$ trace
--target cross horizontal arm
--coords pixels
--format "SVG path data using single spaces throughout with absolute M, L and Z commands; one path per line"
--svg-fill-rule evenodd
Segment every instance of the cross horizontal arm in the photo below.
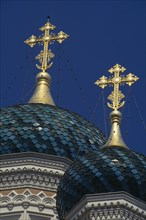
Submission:
M 124 83 L 128 84 L 130 86 L 139 79 L 138 77 L 131 73 L 130 73 L 124 77 L 121 78 L 121 82 Z
M 52 40 L 50 41 L 56 40 L 60 43 L 61 43 L 70 36 L 66 34 L 65 33 L 61 31 L 55 36 L 51 36 L 50 40 Z
M 95 82 L 95 84 L 99 86 L 103 89 L 108 85 L 111 84 L 113 84 L 112 79 L 108 79 L 108 78 L 104 76 L 103 75 L 100 79 Z
M 24 42 L 30 46 L 31 47 L 32 47 L 38 42 L 42 42 L 43 40 L 43 38 L 36 38 L 33 34 L 30 38 L 25 41 Z

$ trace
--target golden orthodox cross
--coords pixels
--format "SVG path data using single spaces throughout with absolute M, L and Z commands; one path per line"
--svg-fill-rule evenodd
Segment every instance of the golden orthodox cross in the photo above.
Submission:
M 115 75 L 112 77 L 108 78 L 104 76 L 101 77 L 101 78 L 94 83 L 99 86 L 103 89 L 108 85 L 112 85 L 114 87 L 114 91 L 108 96 L 108 99 L 113 103 L 108 103 L 108 106 L 114 110 L 118 110 L 120 108 L 124 105 L 125 101 L 120 101 L 125 97 L 119 89 L 120 85 L 125 84 L 125 83 L 130 86 L 139 79 L 138 77 L 131 73 L 125 76 L 120 76 L 121 71 L 123 73 L 126 69 L 120 65 L 118 64 L 117 64 L 112 68 L 107 71 Z
M 52 33 L 51 34 L 51 30 L 55 30 L 53 29 L 57 28 L 48 21 L 44 26 L 39 29 L 40 30 L 44 32 L 43 36 L 37 38 L 37 37 L 33 35 L 28 39 L 24 42 L 27 44 L 31 47 L 32 47 L 37 43 L 43 44 L 44 46 L 43 51 L 41 51 L 39 55 L 35 58 L 39 60 L 42 65 L 41 66 L 37 65 L 36 65 L 38 69 L 40 69 L 44 72 L 53 64 L 51 63 L 49 64 L 50 59 L 54 57 L 54 54 L 51 53 L 51 50 L 48 50 L 48 48 L 49 44 L 55 41 L 59 41 L 57 42 L 62 43 L 65 39 L 69 37 L 70 36 L 61 31 L 56 35 Z

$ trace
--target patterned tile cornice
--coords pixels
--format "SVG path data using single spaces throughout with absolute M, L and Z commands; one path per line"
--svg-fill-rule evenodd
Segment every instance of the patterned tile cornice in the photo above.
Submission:
M 37 163 L 35 162 L 39 162 L 38 166 L 42 165 L 43 166 L 52 168 L 51 167 L 55 168 L 54 167 L 54 165 L 60 169 L 62 168 L 63 171 L 67 169 L 65 168 L 68 167 L 71 163 L 71 161 L 69 159 L 60 157 L 59 156 L 47 155 L 39 153 L 29 152 L 25 152 L 23 153 L 19 153 L 15 154 L 5 155 L 0 156 L 0 167 L 3 168 L 10 167 L 10 165 L 16 166 L 19 165 L 24 164 L 28 164 L 28 161 L 30 165 L 35 164 Z
M 101 220 L 108 219 L 112 219 L 117 220 L 126 219 L 141 220 L 145 220 L 146 218 L 146 204 L 143 202 L 138 200 L 132 196 L 124 192 L 121 192 L 117 193 L 105 193 L 89 195 L 85 196 L 70 212 L 66 215 L 65 220 L 98 220 L 103 219 Z
M 61 158 L 56 156 L 52 156 L 48 155 L 46 156 L 39 154 L 31 154 L 23 153 L 25 154 L 22 154 L 16 155 L 15 159 L 13 154 L 13 158 L 9 157 L 6 159 L 3 158 L 1 161 L 1 167 L 0 172 L 1 178 L 0 185 L 0 189 L 5 190 L 3 189 L 8 189 L 27 186 L 28 187 L 32 186 L 37 188 L 38 187 L 42 189 L 44 189 L 56 191 L 59 182 L 64 173 L 69 166 L 70 162 L 64 158 Z

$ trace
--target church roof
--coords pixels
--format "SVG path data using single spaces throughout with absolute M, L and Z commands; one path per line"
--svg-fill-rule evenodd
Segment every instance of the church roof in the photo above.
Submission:
M 135 152 L 125 148 L 119 147 L 107 147 L 95 152 L 91 152 L 88 154 L 81 157 L 79 156 L 77 159 L 66 172 L 61 181 L 59 185 L 57 196 L 57 206 L 60 219 L 64 219 L 64 217 L 85 195 L 90 194 L 116 192 L 124 191 L 128 193 L 141 200 L 146 201 L 146 157 L 143 155 Z
M 65 157 L 74 160 L 77 155 L 81 155 L 86 153 L 91 150 L 96 150 L 105 143 L 104 136 L 101 131 L 88 121 L 82 117 L 77 114 L 61 108 L 46 104 L 26 104 L 24 105 L 19 105 L 3 108 L 1 112 L 1 118 L 0 131 L 1 143 L 0 154 L 9 154 L 23 152 L 36 152 L 53 155 Z

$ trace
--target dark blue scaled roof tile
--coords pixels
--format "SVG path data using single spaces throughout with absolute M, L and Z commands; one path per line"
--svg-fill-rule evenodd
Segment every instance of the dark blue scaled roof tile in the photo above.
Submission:
M 124 191 L 141 200 L 146 201 L 146 156 L 143 155 L 130 150 L 119 147 L 107 147 L 94 152 L 90 152 L 82 157 L 78 156 L 76 160 L 66 172 L 61 180 L 58 188 L 57 197 L 57 207 L 59 215 L 60 220 L 63 220 L 65 215 L 86 195 L 89 194 L 104 193 L 113 192 Z
M 105 143 L 105 139 L 103 133 L 91 123 L 82 117 L 77 114 L 61 108 L 49 105 L 43 104 L 26 104 L 24 105 L 19 105 L 3 108 L 1 110 L 0 136 L 1 142 L 0 154 L 8 154 L 31 151 L 44 153 L 70 158 L 68 159 L 74 160 L 77 155 L 82 155 L 87 152 L 91 150 L 96 150 L 100 148 Z

